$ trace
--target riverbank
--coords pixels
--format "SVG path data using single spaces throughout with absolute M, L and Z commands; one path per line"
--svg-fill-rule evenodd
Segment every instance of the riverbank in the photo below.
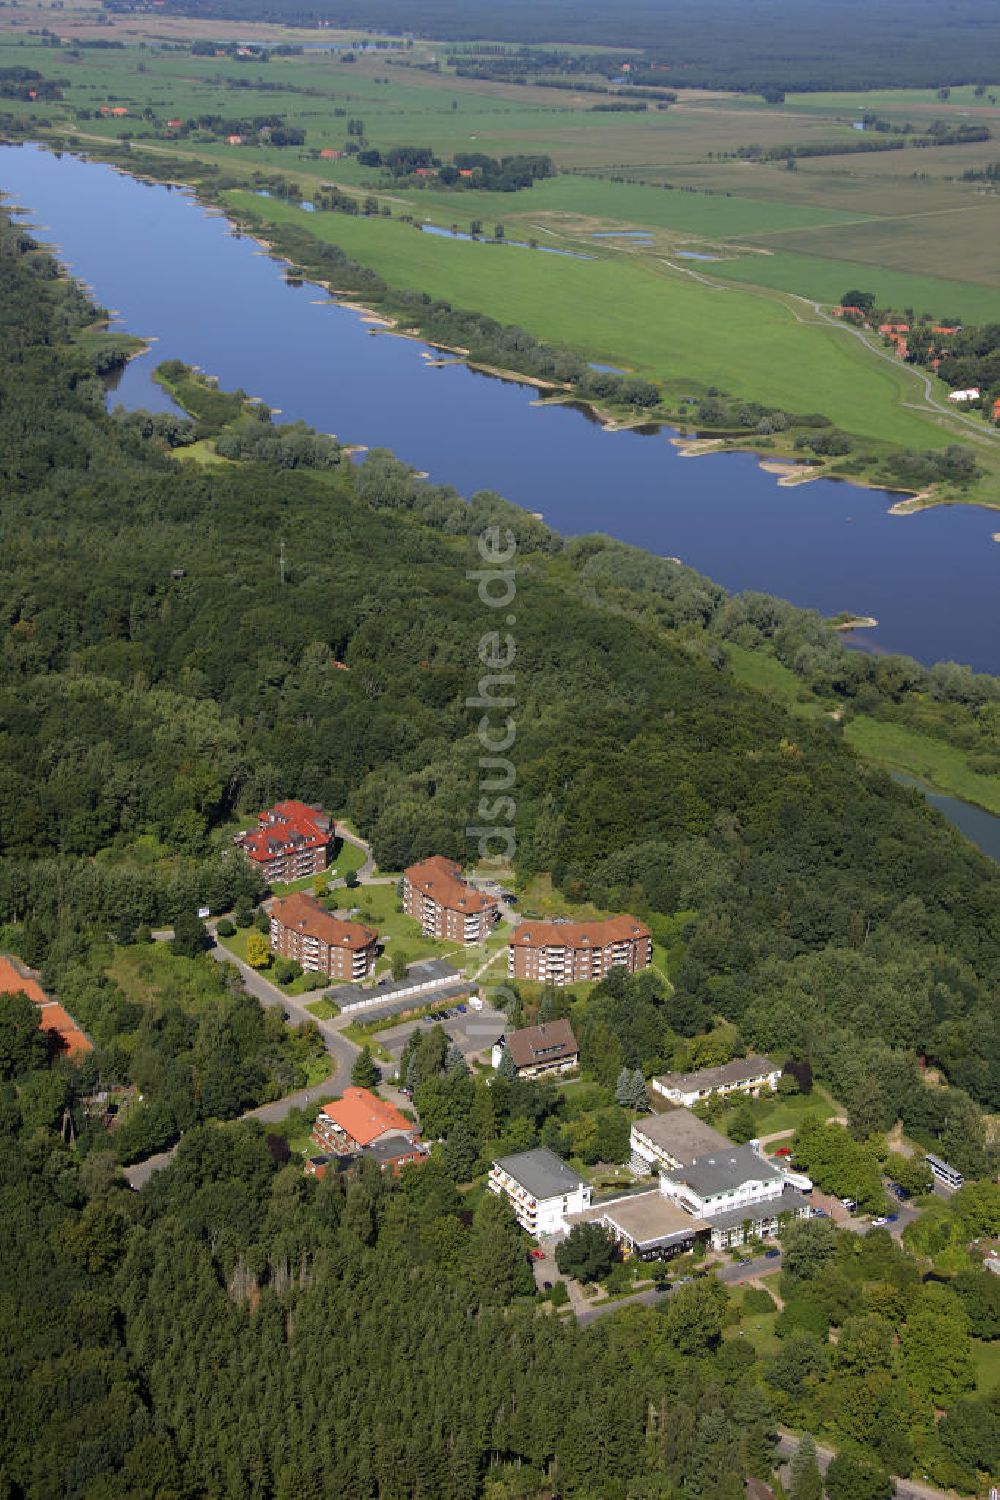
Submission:
M 155 147 L 135 144 L 127 154 L 119 145 L 73 136 L 73 149 L 147 180 L 173 183 L 186 176 L 188 189 L 212 211 L 224 213 L 241 231 L 262 239 L 264 251 L 286 262 L 298 276 L 322 287 L 328 275 L 321 263 L 335 243 L 322 237 L 315 219 L 331 220 L 334 215 L 300 215 L 301 224 L 291 218 L 297 207 L 277 198 L 243 205 L 234 204 L 227 188 L 219 189 L 211 179 L 218 173 L 217 167 L 196 157 L 178 157 Z M 666 397 L 660 406 L 637 414 L 634 410 L 589 406 L 599 421 L 613 432 L 628 427 L 657 424 L 685 431 L 694 412 L 675 410 Z M 726 435 L 726 451 L 746 452 L 775 461 L 797 464 L 796 439 L 810 432 L 798 433 L 793 421 L 789 429 L 756 442 L 753 431 Z M 386 281 L 374 297 L 367 291 L 362 299 L 373 317 L 397 320 L 416 336 L 436 344 L 440 341 L 422 319 L 412 319 L 412 298 L 405 311 L 398 305 L 399 291 Z M 875 452 L 867 468 L 856 456 L 849 471 L 831 466 L 827 475 L 867 487 L 884 488 L 886 479 L 879 466 L 894 450 L 890 440 L 865 444 Z M 477 361 L 484 369 L 520 381 L 540 379 L 536 372 L 485 357 Z M 348 240 L 360 230 L 349 216 L 340 216 L 343 222 L 331 227 L 335 240 Z M 981 496 L 949 491 L 936 497 L 943 503 L 990 503 Z M 67 132 L 54 127 L 44 134 L 45 143 L 65 148 Z M 694 377 L 685 383 L 697 391 L 700 382 Z M 586 336 L 586 326 L 581 323 L 574 337 Z M 372 275 L 358 266 L 362 279 L 372 280 Z M 342 288 L 352 301 L 358 290 Z M 267 218 L 266 239 L 262 234 L 262 221 Z M 601 349 L 593 349 L 594 358 L 600 358 Z M 642 360 L 635 360 L 635 368 L 642 369 Z

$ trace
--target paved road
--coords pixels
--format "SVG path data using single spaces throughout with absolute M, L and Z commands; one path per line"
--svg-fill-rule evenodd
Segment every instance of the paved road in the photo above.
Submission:
M 578 1324 L 586 1326 L 598 1318 L 627 1306 L 636 1304 L 655 1305 L 663 1302 L 668 1293 L 650 1288 L 626 1297 L 593 1304 L 581 1303 L 576 1305 Z M 728 1284 L 737 1283 L 774 1274 L 781 1269 L 781 1256 L 772 1258 L 758 1257 L 745 1265 L 733 1264 L 714 1267 L 718 1279 Z
M 928 1483 L 908 1479 L 896 1478 L 894 1482 L 895 1493 L 899 1500 L 942 1500 L 950 1493 L 939 1489 Z M 797 1451 L 801 1441 L 801 1436 L 785 1428 L 778 1428 L 777 1450 L 784 1459 L 790 1459 Z M 817 1442 L 816 1447 L 818 1467 L 824 1475 L 837 1450 Z

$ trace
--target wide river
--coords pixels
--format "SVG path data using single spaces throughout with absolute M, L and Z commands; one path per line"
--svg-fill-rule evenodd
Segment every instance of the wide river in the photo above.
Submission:
M 182 191 L 143 183 L 107 166 L 29 146 L 0 148 L 0 187 L 30 213 L 40 233 L 102 303 L 117 310 L 120 327 L 156 340 L 153 354 L 133 361 L 113 399 L 162 409 L 167 401 L 149 377 L 155 361 L 176 356 L 264 399 L 288 420 L 300 418 L 351 443 L 384 447 L 464 494 L 494 488 L 567 534 L 601 531 L 687 563 L 733 590 L 763 590 L 831 615 L 846 609 L 880 620 L 865 642 L 924 660 L 952 659 L 1000 673 L 1000 545 L 990 540 L 1000 518 L 983 509 L 955 506 L 908 517 L 889 516 L 890 495 L 828 481 L 784 489 L 749 454 L 728 454 L 685 460 L 670 443 L 668 434 L 608 433 L 573 408 L 538 408 L 532 388 L 476 374 L 462 365 L 428 368 L 426 345 L 372 331 L 357 313 L 328 301 L 316 287 L 287 285 L 281 266 Z M 482 254 L 527 254 L 531 251 L 483 245 Z

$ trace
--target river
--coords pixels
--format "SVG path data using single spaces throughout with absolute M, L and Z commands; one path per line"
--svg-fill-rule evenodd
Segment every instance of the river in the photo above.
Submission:
M 579 409 L 538 406 L 533 388 L 475 373 L 459 363 L 431 368 L 427 345 L 381 333 L 374 335 L 358 313 L 327 300 L 317 287 L 288 285 L 280 265 L 182 190 L 144 183 L 106 165 L 30 146 L 0 147 L 0 187 L 30 212 L 40 234 L 103 304 L 118 310 L 118 326 L 156 340 L 153 353 L 131 363 L 114 398 L 130 406 L 165 407 L 166 399 L 149 377 L 156 360 L 177 357 L 265 400 L 288 420 L 300 418 L 351 443 L 385 447 L 466 495 L 487 487 L 497 490 L 568 535 L 600 531 L 682 560 L 733 590 L 759 589 L 831 615 L 845 609 L 879 619 L 865 639 L 874 649 L 904 651 L 926 662 L 952 659 L 1000 673 L 1000 548 L 990 537 L 1000 522 L 987 511 L 954 505 L 903 518 L 887 514 L 892 496 L 826 480 L 784 489 L 747 453 L 683 459 L 665 433 L 607 432 Z

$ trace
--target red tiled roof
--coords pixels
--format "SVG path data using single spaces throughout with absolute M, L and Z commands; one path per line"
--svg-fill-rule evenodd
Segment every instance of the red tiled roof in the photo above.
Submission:
M 321 1113 L 343 1129 L 349 1137 L 363 1147 L 368 1145 L 386 1132 L 395 1131 L 412 1134 L 414 1130 L 413 1124 L 393 1105 L 364 1088 L 350 1086 L 345 1089 L 342 1099 L 323 1106 Z
M 258 862 L 267 862 L 294 848 L 298 850 L 316 849 L 329 843 L 334 835 L 333 824 L 320 810 L 296 800 L 285 800 L 258 815 L 259 828 L 241 837 L 239 842 L 250 858 Z
M 612 943 L 650 938 L 650 929 L 630 915 L 620 915 L 601 920 L 585 922 L 543 922 L 527 920 L 519 925 L 511 939 L 511 944 L 521 948 L 538 948 L 548 946 L 582 948 L 602 948 Z
M 270 913 L 281 925 L 318 939 L 330 947 L 360 950 L 377 941 L 377 932 L 360 923 L 339 919 L 327 912 L 314 897 L 300 892 L 271 902 Z
M 442 856 L 432 856 L 408 868 L 404 873 L 411 885 L 430 897 L 444 908 L 466 914 L 479 914 L 495 906 L 496 902 L 489 899 L 473 888 L 460 878 L 461 865 Z

